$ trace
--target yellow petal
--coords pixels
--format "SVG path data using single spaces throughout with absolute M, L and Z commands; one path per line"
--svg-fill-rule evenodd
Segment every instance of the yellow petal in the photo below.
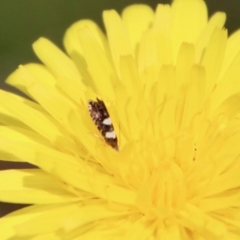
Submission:
M 214 30 L 217 28 L 218 29 L 222 29 L 226 20 L 226 14 L 222 12 L 218 12 L 214 14 L 209 20 L 206 27 L 203 32 L 202 32 L 200 37 L 196 44 L 196 55 L 195 59 L 196 63 L 199 63 L 202 59 L 205 47 L 207 46 L 212 35 Z
M 180 240 L 184 239 L 182 233 L 180 229 L 177 225 L 172 224 L 170 227 L 163 228 L 159 229 L 158 234 L 158 239 L 170 240 L 174 239 L 175 240 Z
M 109 99 L 111 100 L 115 99 L 115 94 L 113 90 L 113 86 L 114 86 L 117 79 L 110 62 L 109 63 L 109 59 L 106 58 L 106 55 L 96 39 L 95 39 L 93 34 L 91 33 L 89 29 L 85 28 L 80 31 L 79 37 L 82 45 L 85 57 L 88 67 L 88 71 L 89 71 L 92 78 L 94 84 L 94 88 L 97 88 L 98 92 L 99 95 L 103 98 Z
M 203 237 L 211 239 L 215 239 L 223 237 L 227 232 L 227 230 L 224 224 L 224 223 L 221 222 L 213 218 L 196 207 L 190 204 L 186 204 L 185 209 L 185 210 L 180 213 L 179 221 L 186 227 L 191 230 L 198 234 L 201 234 Z
M 131 95 L 134 91 L 138 92 L 139 90 L 140 77 L 139 76 L 136 64 L 132 56 L 121 56 L 120 59 L 120 76 L 121 82 L 126 89 L 129 95 Z
M 235 169 L 234 167 L 226 172 L 220 175 L 216 176 L 211 184 L 211 186 L 208 191 L 208 196 L 213 195 L 229 190 L 236 188 L 240 185 L 240 178 L 239 180 L 240 171 L 236 165 Z
M 154 33 L 152 31 L 148 31 L 144 33 L 143 34 L 141 41 L 139 45 L 138 62 L 138 68 L 140 73 L 144 75 L 147 70 L 149 75 L 150 74 L 151 74 L 151 78 L 146 79 L 142 79 L 142 80 L 146 85 L 147 90 L 146 88 L 147 93 L 149 91 L 149 87 L 153 85 L 157 80 L 157 79 L 159 72 L 159 68 L 161 65 L 158 54 L 158 48 Z
M 19 224 L 15 225 L 16 232 L 19 237 L 35 235 L 47 233 L 59 230 L 61 229 L 61 223 L 65 218 L 67 215 L 72 213 L 76 211 L 81 205 L 78 203 L 60 203 L 56 204 L 51 204 L 41 205 L 42 207 L 38 210 L 40 210 L 40 214 L 34 216 L 29 219 L 30 220 L 23 221 Z M 46 224 L 46 219 L 47 219 L 49 224 Z M 33 211 L 34 213 L 34 209 L 32 209 Z
M 101 49 L 104 53 L 104 58 L 106 54 L 108 59 L 111 59 L 111 55 L 108 43 L 106 37 L 97 24 L 90 20 L 82 20 L 75 23 L 69 28 L 65 34 L 64 39 L 64 44 L 67 51 L 71 58 L 74 62 L 76 66 L 82 77 L 82 80 L 86 86 L 92 86 L 95 91 L 97 87 L 93 85 L 92 79 L 90 75 L 85 56 L 86 49 L 85 48 L 89 46 L 87 41 L 87 46 L 80 41 L 81 33 L 82 29 L 88 29 L 92 36 L 91 37 L 96 41 L 95 45 L 97 44 Z M 66 78 L 67 79 L 62 79 L 62 86 L 65 82 L 65 87 L 69 88 L 73 85 L 67 83 L 70 81 Z M 79 90 L 73 87 L 68 91 L 74 94 L 77 90 L 79 95 Z M 100 64 L 99 58 L 94 59 Z
M 64 227 L 64 230 L 67 232 L 76 229 L 80 228 L 85 225 L 90 224 L 91 224 L 97 221 L 106 219 L 114 221 L 118 221 L 121 217 L 122 219 L 126 218 L 129 214 L 129 210 L 128 212 L 125 208 L 117 211 L 113 211 L 112 209 L 108 209 L 106 205 L 107 204 L 101 204 L 101 202 L 95 202 L 98 204 L 94 205 L 87 205 L 83 206 L 77 211 L 73 213 L 66 217 L 63 223 Z
M 52 176 L 48 175 L 41 170 L 35 169 L 30 169 L 26 170 L 6 170 L 0 172 L 0 197 L 1 201 L 6 202 L 18 203 L 27 204 L 45 204 L 67 202 L 75 201 L 79 200 L 78 198 L 64 189 L 64 185 L 56 180 Z M 8 180 L 11 179 L 11 181 Z
M 152 239 L 153 231 L 155 229 L 150 227 L 152 226 L 144 227 L 144 223 L 140 220 L 142 219 L 136 219 L 134 223 L 129 226 L 127 230 L 126 235 L 125 234 L 126 239 L 138 240 L 151 239 Z
M 25 99 L 21 101 L 21 98 L 16 98 L 16 97 L 2 91 L 0 91 L 0 98 L 1 102 L 6 103 L 2 106 L 13 115 L 44 137 L 48 139 L 52 142 L 56 142 L 57 139 L 62 137 L 63 139 L 63 135 L 60 130 L 60 129 L 57 125 L 45 112 L 40 110 L 41 108 L 40 106 L 30 101 Z
M 223 101 L 231 95 L 236 93 L 240 91 L 240 81 L 239 83 L 240 75 L 239 67 L 240 65 L 240 52 L 238 52 L 229 67 L 224 74 L 217 85 L 216 89 L 213 94 L 212 104 L 212 108 L 213 110 Z
M 29 221 L 34 218 L 44 213 L 42 212 L 49 211 L 52 207 L 52 205 L 36 205 L 32 206 L 26 207 L 25 208 L 15 211 L 0 219 L 1 239 L 4 240 L 8 240 L 15 236 L 16 234 L 16 230 L 14 227 L 22 223 Z
M 186 84 L 188 82 L 189 76 L 189 72 L 192 68 L 194 64 L 195 49 L 193 44 L 185 43 L 183 43 L 180 47 L 177 58 L 175 70 L 176 74 L 176 78 L 177 82 L 176 83 L 179 87 Z
M 119 71 L 119 64 L 120 56 L 127 55 L 133 55 L 133 46 L 131 46 L 130 39 L 128 35 L 126 27 L 119 16 L 116 11 L 112 10 L 108 11 L 104 11 L 103 16 L 104 22 L 106 29 L 110 47 L 114 64 L 117 71 L 118 73 Z
M 171 7 L 168 5 L 159 4 L 157 7 L 153 26 L 153 30 L 156 36 L 157 49 L 158 53 L 158 57 L 161 67 L 161 64 L 172 64 L 173 62 L 172 42 L 171 37 L 171 19 L 172 21 L 171 12 Z
M 54 87 L 56 81 L 52 74 L 51 74 L 45 66 L 40 64 L 31 63 L 23 66 L 21 66 L 7 78 L 7 83 L 14 86 L 22 91 L 27 94 L 29 94 L 26 88 L 28 86 L 32 84 L 33 83 L 44 84 Z
M 202 63 L 206 70 L 206 77 L 207 75 L 206 84 L 206 95 L 208 96 L 212 90 L 215 85 L 217 84 L 220 71 L 221 67 L 222 67 L 223 59 L 225 54 L 227 39 L 227 31 L 225 30 L 218 29 L 214 29 L 213 33 L 211 37 L 208 45 L 206 49 L 205 48 L 205 52 Z
M 31 238 L 31 240 L 40 240 L 44 239 L 53 240 L 61 240 L 62 237 L 60 236 L 55 232 L 53 233 L 42 234 Z
M 79 38 L 79 34 L 82 29 L 86 28 L 90 30 L 96 40 L 103 50 L 105 50 L 105 53 L 109 52 L 109 46 L 108 46 L 106 37 L 96 23 L 90 20 L 81 20 L 77 22 L 76 22 L 69 27 L 66 32 L 64 38 L 64 45 L 68 53 L 74 61 L 76 63 L 74 58 L 83 58 L 84 50 L 84 46 L 82 46 Z M 78 67 L 78 64 L 76 64 L 76 67 Z
M 142 36 L 142 33 L 146 30 L 151 27 L 153 21 L 154 15 L 154 13 L 152 9 L 147 5 L 139 4 L 135 4 L 125 8 L 122 14 L 122 18 L 124 23 L 125 23 L 129 36 L 131 43 L 135 50 L 137 50 L 138 44 Z
M 195 65 L 191 70 L 190 75 L 190 79 L 188 89 L 186 90 L 185 97 L 185 103 L 182 118 L 182 124 L 185 125 L 181 127 L 185 128 L 189 128 L 191 125 L 194 118 L 199 114 L 203 107 L 206 81 L 206 75 L 204 69 L 204 68 Z M 199 126 L 199 124 L 196 125 Z
M 239 205 L 240 195 L 238 189 L 236 190 L 230 190 L 218 195 L 214 196 L 214 195 L 208 198 L 203 199 L 200 204 L 199 206 L 202 210 L 207 212 L 211 211 L 215 211 L 221 209 L 225 209 L 229 207 L 227 206 L 238 207 Z
M 240 49 L 239 43 L 240 41 L 240 30 L 238 30 L 232 34 L 228 39 L 226 49 L 223 66 L 221 70 L 221 75 L 223 75 L 227 70 L 230 66 L 237 55 L 239 53 Z
M 172 5 L 172 43 L 174 59 L 175 59 L 179 48 L 182 42 L 196 43 L 207 23 L 207 9 L 204 1 L 200 0 L 175 0 Z
M 40 59 L 49 69 L 56 79 L 57 80 L 60 78 L 64 78 L 69 79 L 69 84 L 73 87 L 77 89 L 78 89 L 79 97 L 81 99 L 84 94 L 85 90 L 85 86 L 82 83 L 82 78 L 80 74 L 72 60 L 70 59 L 52 43 L 48 40 L 44 38 L 41 38 L 33 44 L 33 48 L 36 54 Z M 63 85 L 62 86 L 62 81 L 56 81 L 56 84 L 60 87 L 63 92 L 66 92 L 69 97 L 71 97 L 71 92 L 68 92 L 69 88 L 65 89 Z
M 28 162 L 37 165 L 36 158 L 36 152 L 42 149 L 56 149 L 51 144 L 47 144 L 42 138 L 38 136 L 34 133 L 24 130 L 13 128 L 12 129 L 8 128 L 3 128 L 2 135 L 0 138 L 1 145 L 0 146 L 0 154 L 4 157 L 9 157 L 6 159 L 12 161 L 16 160 L 20 161 L 24 161 L 28 160 Z M 80 154 L 75 148 L 75 146 L 70 143 L 64 139 L 56 139 L 56 145 L 64 152 L 75 154 Z M 25 136 L 22 136 L 24 132 Z
M 65 154 L 47 149 L 42 148 L 37 151 L 37 157 L 36 161 L 38 166 L 39 166 L 46 171 L 58 176 L 64 181 L 84 191 L 92 193 L 94 196 L 98 196 L 109 201 L 117 202 L 127 204 L 133 204 L 135 200 L 135 193 L 125 188 L 117 186 L 114 182 L 114 179 L 108 175 L 97 173 L 92 169 L 84 165 L 77 163 L 74 158 Z
M 42 86 L 34 84 L 32 84 L 29 88 L 28 86 L 28 91 L 38 103 L 40 103 L 42 107 L 60 123 L 60 124 L 69 129 L 69 125 L 68 121 L 69 115 L 72 110 L 77 109 L 77 107 L 73 104 L 65 97 L 57 91 L 54 89 L 46 86 Z

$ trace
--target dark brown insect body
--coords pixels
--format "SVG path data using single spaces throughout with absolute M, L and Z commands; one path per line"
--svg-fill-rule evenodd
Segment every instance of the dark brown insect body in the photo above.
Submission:
M 117 137 L 115 133 L 113 125 L 110 118 L 109 114 L 103 101 L 97 99 L 97 101 L 95 101 L 89 100 L 88 105 L 89 112 L 91 117 L 98 129 L 100 131 L 106 142 L 108 144 L 114 148 L 116 150 L 118 150 L 118 144 Z

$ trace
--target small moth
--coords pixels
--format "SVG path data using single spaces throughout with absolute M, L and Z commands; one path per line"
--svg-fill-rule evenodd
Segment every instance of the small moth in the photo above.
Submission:
M 91 117 L 93 121 L 104 138 L 105 142 L 115 149 L 116 150 L 118 150 L 118 142 L 116 134 L 110 117 L 105 105 L 103 101 L 102 101 L 97 98 L 96 101 L 90 100 L 89 99 L 88 106 L 89 112 Z

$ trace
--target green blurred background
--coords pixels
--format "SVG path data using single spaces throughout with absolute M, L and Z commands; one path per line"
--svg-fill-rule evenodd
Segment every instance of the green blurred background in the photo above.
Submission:
M 144 3 L 149 5 L 155 9 L 158 3 L 170 3 L 170 0 L 87 0 L 0 0 L 0 88 L 17 92 L 4 83 L 7 76 L 19 66 L 17 65 L 32 62 L 37 62 L 38 60 L 32 51 L 31 44 L 41 36 L 47 37 L 62 49 L 62 38 L 65 31 L 72 23 L 80 19 L 91 19 L 97 22 L 103 29 L 102 18 L 102 11 L 105 9 L 115 9 L 120 13 L 126 5 L 137 3 Z M 216 11 L 223 11 L 227 13 L 227 20 L 226 27 L 230 33 L 240 27 L 240 0 L 206 0 L 209 10 L 209 15 Z M 0 203 L 0 216 L 4 215 L 22 206 L 5 203 Z M 0 162 L 0 170 L 12 168 L 22 168 L 27 165 L 17 165 L 12 163 Z

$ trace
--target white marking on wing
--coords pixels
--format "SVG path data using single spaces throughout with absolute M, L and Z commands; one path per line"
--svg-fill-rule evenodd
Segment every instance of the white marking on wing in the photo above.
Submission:
M 116 135 L 114 131 L 110 131 L 112 132 L 107 132 L 106 131 L 105 136 L 107 139 L 112 139 L 110 138 L 115 139 L 116 137 Z
M 108 125 L 110 125 L 108 126 L 112 125 L 111 119 L 108 117 L 109 118 L 105 118 L 102 122 L 103 124 Z

